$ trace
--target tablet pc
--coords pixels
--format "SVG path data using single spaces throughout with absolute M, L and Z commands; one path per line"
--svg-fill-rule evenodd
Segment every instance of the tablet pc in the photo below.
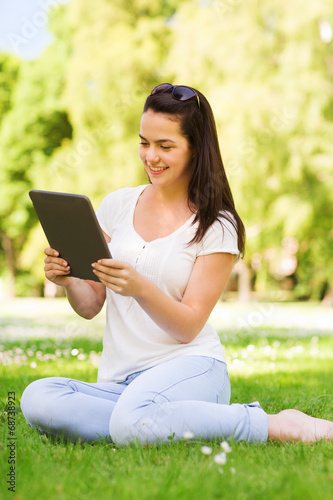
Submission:
M 98 277 L 92 272 L 91 264 L 102 258 L 111 258 L 111 255 L 89 198 L 83 195 L 36 190 L 30 190 L 29 194 L 38 217 L 51 248 L 57 250 L 62 258 L 67 261 L 71 269 L 69 276 L 90 280 L 99 281 Z

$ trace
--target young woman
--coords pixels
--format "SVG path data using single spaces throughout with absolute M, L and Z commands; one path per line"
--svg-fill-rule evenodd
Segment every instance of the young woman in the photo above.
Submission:
M 333 422 L 313 418 L 295 410 L 285 410 L 276 415 L 267 415 L 257 402 L 249 404 L 230 404 L 230 385 L 222 346 L 216 331 L 206 322 L 227 282 L 236 259 L 240 258 L 244 249 L 244 227 L 236 210 L 221 158 L 214 119 L 209 103 L 201 93 L 189 87 L 161 84 L 153 89 L 144 106 L 140 131 L 140 158 L 149 177 L 150 184 L 120 190 L 110 194 L 103 200 L 97 215 L 113 258 L 91 264 L 101 282 L 85 281 L 67 276 L 70 268 L 55 249 L 47 248 L 44 268 L 47 279 L 65 287 L 69 303 L 78 314 L 88 319 L 94 318 L 107 300 L 107 315 L 103 351 L 96 384 L 60 377 L 47 378 L 33 382 L 24 391 L 21 402 L 22 410 L 29 425 L 51 435 L 77 440 L 93 441 L 106 438 L 120 445 L 136 440 L 143 443 L 168 441 L 169 435 L 180 440 L 187 431 L 198 437 L 243 440 L 250 442 L 273 440 L 300 440 L 308 442 L 333 438 Z

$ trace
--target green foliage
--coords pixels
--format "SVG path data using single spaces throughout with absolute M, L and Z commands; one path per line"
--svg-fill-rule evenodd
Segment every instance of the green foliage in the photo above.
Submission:
M 168 62 L 178 81 L 188 82 L 205 91 L 214 109 L 220 134 L 223 155 L 238 208 L 244 219 L 248 234 L 246 261 L 251 266 L 254 256 L 257 264 L 252 271 L 282 281 L 285 276 L 281 268 L 288 259 L 297 258 L 298 266 L 293 279 L 300 284 L 294 291 L 301 296 L 318 298 L 325 282 L 332 285 L 333 240 L 332 223 L 333 219 L 332 140 L 333 125 L 332 116 L 332 43 L 324 43 L 320 36 L 320 23 L 326 19 L 332 21 L 333 11 L 328 12 L 326 2 L 322 1 L 305 5 L 295 0 L 283 6 L 278 1 L 256 4 L 249 2 L 200 2 L 195 9 L 190 1 L 178 9 L 174 26 L 174 43 L 170 50 Z M 293 238 L 297 247 L 294 253 L 285 248 L 286 238 Z M 260 282 L 266 287 L 267 278 Z
M 68 114 L 61 101 L 61 95 L 64 83 L 64 66 L 66 62 L 64 56 L 63 43 L 48 48 L 38 60 L 31 62 L 21 62 L 20 71 L 16 73 L 15 89 L 1 123 L 0 134 L 0 155 L 2 162 L 0 173 L 0 240 L 4 251 L 6 266 L 12 277 L 17 277 L 16 281 L 20 289 L 18 281 L 20 274 L 24 269 L 20 268 L 19 256 L 32 228 L 36 223 L 36 217 L 27 192 L 36 185 L 36 179 L 45 178 L 44 172 L 47 168 L 48 160 L 56 149 L 60 148 L 64 139 L 72 137 L 72 127 L 69 121 Z M 10 74 L 8 70 L 8 82 Z
M 0 54 L 0 124 L 5 114 L 10 110 L 12 102 L 13 94 L 18 77 L 20 62 L 15 57 L 8 55 L 4 54 Z
M 257 292 L 265 294 L 271 289 L 292 288 L 294 297 L 319 299 L 333 287 L 333 184 L 332 171 L 333 96 L 332 87 L 333 63 L 333 44 L 325 42 L 320 30 L 324 20 L 333 24 L 333 11 L 324 0 L 308 3 L 293 0 L 285 6 L 276 0 L 269 2 L 188 1 L 97 0 L 92 10 L 84 0 L 78 0 L 52 9 L 49 26 L 56 40 L 36 60 L 28 63 L 2 54 L 0 58 L 0 153 L 2 160 L 0 175 L 0 243 L 5 251 L 7 268 L 15 275 L 37 269 L 36 261 L 29 263 L 24 255 L 40 255 L 37 239 L 28 236 L 37 222 L 27 194 L 30 187 L 84 193 L 91 197 L 96 208 L 106 193 L 124 186 L 147 182 L 138 158 L 138 128 L 145 97 L 154 85 L 163 81 L 188 84 L 200 88 L 209 99 L 216 117 L 223 157 L 238 209 L 246 225 L 248 236 L 245 261 L 252 274 L 254 287 Z

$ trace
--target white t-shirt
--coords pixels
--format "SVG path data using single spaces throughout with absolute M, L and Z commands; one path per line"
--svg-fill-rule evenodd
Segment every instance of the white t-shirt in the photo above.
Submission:
M 231 223 L 222 218 L 223 228 L 218 220 L 209 228 L 201 242 L 187 246 L 194 236 L 198 225 L 192 225 L 195 214 L 179 228 L 168 236 L 147 242 L 134 230 L 133 221 L 134 212 L 139 196 L 148 185 L 143 185 L 133 188 L 125 188 L 114 192 L 105 197 L 97 211 L 97 215 L 101 228 L 111 239 L 109 246 L 112 257 L 129 263 L 141 274 L 148 278 L 166 294 L 176 300 L 181 301 L 197 256 L 221 252 L 239 255 L 237 244 L 237 234 Z M 102 355 L 98 373 L 98 382 L 122 382 L 129 374 L 146 369 L 178 356 L 187 355 L 197 355 L 213 357 L 224 362 L 223 348 L 217 333 L 208 322 L 192 342 L 185 344 L 172 337 L 156 324 L 133 298 L 120 295 L 107 288 L 107 313 Z

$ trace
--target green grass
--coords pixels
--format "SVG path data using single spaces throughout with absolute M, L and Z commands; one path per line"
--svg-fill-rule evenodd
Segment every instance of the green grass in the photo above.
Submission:
M 101 443 L 93 445 L 55 442 L 28 428 L 19 407 L 19 400 L 26 385 L 37 378 L 58 375 L 92 381 L 96 380 L 98 361 L 102 347 L 103 315 L 89 323 L 75 316 L 63 301 L 43 303 L 39 301 L 16 301 L 9 306 L 0 308 L 1 343 L 0 388 L 1 413 L 0 418 L 0 498 L 18 500 L 108 499 L 159 500 L 182 499 L 197 500 L 222 498 L 237 500 L 264 499 L 294 500 L 329 499 L 333 497 L 333 445 L 326 442 L 307 445 L 301 443 L 248 445 L 244 443 L 233 443 L 225 465 L 214 463 L 214 455 L 221 452 L 220 442 L 182 441 L 157 447 L 136 445 L 123 448 Z M 291 406 L 314 416 L 333 419 L 333 327 L 317 328 L 311 325 L 311 318 L 321 310 L 306 304 L 292 309 L 304 320 L 307 316 L 306 328 L 298 327 L 292 315 L 293 329 L 266 323 L 256 327 L 240 328 L 230 323 L 220 331 L 229 365 L 232 388 L 232 402 L 248 402 L 259 400 L 264 409 L 272 413 Z M 6 404 L 9 390 L 16 393 L 17 412 L 15 426 L 16 448 L 16 493 L 8 491 L 6 481 L 9 470 L 8 427 Z M 211 455 L 205 456 L 201 450 L 202 445 L 209 445 L 213 450 Z M 291 305 L 277 307 L 285 314 L 291 314 Z M 221 311 L 236 308 L 235 304 L 223 304 Z M 246 314 L 248 307 L 237 306 Z

